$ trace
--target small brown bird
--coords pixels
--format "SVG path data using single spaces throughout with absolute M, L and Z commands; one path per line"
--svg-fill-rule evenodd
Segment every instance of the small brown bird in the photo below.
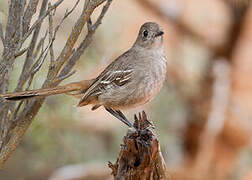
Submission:
M 132 125 L 120 110 L 135 107 L 144 104 L 152 99 L 160 90 L 165 79 L 166 71 L 166 59 L 163 47 L 163 37 L 162 39 L 163 32 L 161 28 L 157 23 L 151 22 L 147 22 L 141 26 L 138 36 L 132 47 L 109 65 L 105 69 L 98 77 L 94 79 L 71 83 L 66 85 L 53 88 L 34 90 L 4 94 L 0 94 L 3 97 L 8 100 L 20 100 L 33 97 L 44 96 L 73 92 L 83 95 L 78 105 L 79 107 L 84 106 L 89 104 L 93 105 L 92 110 L 99 108 L 100 106 L 104 106 L 107 111 L 130 127 L 132 127 Z

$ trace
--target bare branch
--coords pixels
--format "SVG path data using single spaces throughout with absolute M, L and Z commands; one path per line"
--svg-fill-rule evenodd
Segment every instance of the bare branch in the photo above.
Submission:
M 39 42 L 33 55 L 33 58 L 36 59 L 38 55 L 41 48 L 43 48 L 45 39 L 46 39 L 47 35 L 47 30 L 45 34 L 42 38 L 41 38 Z
M 20 31 L 21 20 L 20 16 L 23 16 L 24 6 L 25 0 L 20 0 L 18 1 L 11 1 L 8 14 L 13 14 L 10 16 L 8 16 L 8 20 L 7 22 L 5 34 L 5 38 L 6 46 L 4 54 L 7 54 L 7 52 L 15 50 L 16 46 L 17 48 L 17 43 L 19 42 L 20 34 L 19 29 Z
M 112 0 L 107 0 L 107 1 L 102 10 L 101 13 L 98 18 L 94 25 L 93 26 L 90 17 L 87 22 L 88 32 L 88 33 L 85 38 L 74 53 L 72 55 L 65 66 L 64 67 L 60 73 L 58 77 L 58 79 L 61 79 L 61 76 L 64 76 L 69 73 L 72 68 L 76 63 L 76 62 L 80 57 L 83 53 L 89 44 L 91 43 L 92 37 L 98 27 L 101 23 L 101 22 L 104 17 L 104 16 L 108 9 L 111 4 Z
M 37 73 L 41 67 L 44 62 L 49 50 L 50 50 L 50 53 L 54 54 L 52 48 L 53 43 L 56 37 L 56 35 L 60 27 L 64 21 L 73 11 L 77 6 L 77 5 L 79 2 L 79 0 L 78 0 L 73 7 L 68 13 L 67 9 L 66 12 L 64 16 L 61 20 L 59 24 L 56 27 L 53 33 L 52 30 L 52 16 L 51 12 L 47 15 L 49 15 L 49 42 L 45 50 L 42 50 L 41 54 L 37 61 L 36 62 L 33 66 L 31 70 L 28 74 L 30 75 L 30 78 L 28 83 L 28 87 L 30 86 L 34 77 L 35 73 Z M 54 61 L 54 55 L 53 55 L 53 59 L 51 55 L 51 66 L 53 65 Z M 49 4 L 48 8 L 50 9 L 51 5 Z M 28 76 L 25 80 L 26 83 Z M 50 36 L 50 32 L 51 30 L 51 34 Z M 45 34 L 44 39 L 46 36 Z
M 62 81 L 70 77 L 77 72 L 75 71 L 77 70 L 74 70 L 69 73 L 63 76 L 59 76 L 61 77 L 57 78 L 57 82 L 56 80 L 55 84 L 58 84 Z
M 92 13 L 93 13 L 94 9 L 102 3 L 106 1 L 104 0 L 98 0 L 90 2 L 87 5 L 87 7 L 85 7 L 86 3 L 85 4 L 81 15 L 75 24 L 69 37 L 61 53 L 57 59 L 54 66 L 52 68 L 51 66 L 51 71 L 49 71 L 47 78 L 47 80 L 44 85 L 44 87 L 47 87 L 50 82 L 54 81 L 57 75 L 61 68 L 71 55 L 71 54 L 73 47 L 79 36 L 83 27 L 86 23 Z
M 27 53 L 26 59 L 20 76 L 17 86 L 15 90 L 16 91 L 17 91 L 21 90 L 25 83 L 29 75 L 30 68 L 32 64 L 33 60 L 33 53 L 37 40 L 38 36 L 40 31 L 41 23 L 39 23 L 34 31 L 31 42 L 30 43 Z M 49 0 L 43 0 L 40 11 L 39 19 L 45 13 L 48 1 Z
M 95 31 L 101 23 L 103 18 L 104 18 L 105 15 L 112 2 L 112 0 L 107 0 L 107 1 L 102 10 L 97 20 L 92 27 L 93 31 Z
M 35 74 L 39 71 L 43 64 L 48 53 L 48 52 L 50 45 L 51 42 L 50 41 L 45 49 L 43 47 L 43 43 L 41 44 L 42 48 L 41 46 L 41 52 L 39 57 L 32 67 L 28 74 L 30 76 L 26 76 L 26 79 L 24 79 L 25 83 L 29 77 L 29 80 L 28 85 L 26 89 L 30 89 L 29 88 L 31 84 Z M 41 42 L 45 42 L 44 41 L 48 33 L 46 32 Z
M 65 14 L 58 25 L 56 27 L 54 31 L 53 36 L 51 33 L 51 38 L 48 39 L 51 39 L 51 43 L 52 42 L 50 46 L 51 47 L 53 46 L 53 42 L 56 37 L 56 35 L 58 31 L 58 30 L 64 21 L 74 10 L 77 6 L 80 1 L 81 0 L 77 0 L 75 4 L 71 10 L 70 11 L 66 10 Z M 50 30 L 49 33 L 50 35 Z M 51 50 L 50 53 L 51 55 Z M 54 56 L 53 59 L 54 61 Z M 52 61 L 51 62 L 52 64 Z
M 0 21 L 0 36 L 3 46 L 4 48 L 5 46 L 5 42 L 4 35 L 2 27 L 2 23 Z
M 25 101 L 20 101 L 22 102 L 19 102 L 18 106 L 16 108 L 14 113 L 13 114 L 12 120 L 12 124 L 10 128 L 11 131 L 15 126 L 16 124 L 16 121 L 15 121 L 19 111 L 21 107 L 24 102 Z
M 9 14 L 5 34 L 5 44 L 3 54 L 3 58 L 1 62 L 0 77 L 0 92 L 6 92 L 8 89 L 9 84 L 9 80 L 11 76 L 13 64 L 15 59 L 15 55 L 17 51 L 18 52 L 21 47 L 22 30 L 22 21 L 24 12 L 25 0 L 18 0 L 16 1 L 11 1 L 10 5 L 9 6 Z M 9 120 L 13 111 L 14 107 L 14 103 L 7 102 L 3 102 L 0 106 L 0 110 L 1 112 L 0 116 L 1 122 L 1 136 L 0 151 L 2 147 L 7 141 L 7 137 L 9 130 L 9 124 L 10 126 Z
M 36 12 L 36 11 L 38 4 L 39 0 L 30 0 L 28 5 L 27 6 L 26 10 L 24 14 L 23 21 L 23 34 L 24 34 L 28 31 L 31 20 L 33 16 Z
M 69 12 L 65 14 L 65 18 L 71 14 L 75 9 L 79 3 L 80 1 L 81 0 L 77 0 L 75 4 Z
M 41 15 L 39 19 L 35 21 L 33 25 L 31 27 L 27 32 L 27 33 L 24 34 L 22 41 L 24 42 L 30 35 L 33 31 L 44 19 L 49 13 L 50 12 L 57 8 L 63 1 L 64 0 L 59 0 L 51 6 L 43 15 Z
M 17 52 L 20 47 L 19 45 L 21 34 L 19 31 L 20 30 L 21 20 L 20 16 L 23 16 L 24 6 L 24 4 L 25 0 L 19 0 L 17 1 L 11 1 L 9 6 L 9 10 L 8 14 L 9 14 L 6 27 L 5 34 L 4 42 L 5 44 L 0 67 L 0 92 L 4 92 L 8 90 L 9 81 L 12 70 L 12 68 L 15 58 L 15 52 Z
M 15 54 L 15 58 L 16 58 L 23 55 L 28 49 L 28 47 L 25 48 L 21 50 Z
M 21 42 L 23 35 L 23 20 L 24 12 L 24 8 L 26 1 L 24 0 L 21 2 L 21 11 L 19 23 L 20 23 L 19 28 L 19 35 L 18 44 L 16 48 L 15 54 L 17 54 L 22 45 L 22 40 Z
M 31 75 L 33 75 L 37 72 L 38 72 L 45 60 L 46 56 L 47 56 L 50 45 L 48 45 L 45 49 L 44 51 L 42 48 L 42 51 L 40 55 L 40 56 L 36 62 L 33 66 L 30 72 Z
M 96 7 L 107 0 L 93 0 L 91 1 L 86 1 L 85 5 L 80 16 L 76 22 L 73 28 L 61 53 L 50 67 L 48 73 L 47 78 L 44 82 L 43 87 L 51 87 L 56 85 L 55 82 L 57 76 L 62 67 L 69 59 L 73 52 L 73 48 L 84 26 L 87 22 Z M 39 98 L 37 99 L 32 99 L 28 101 L 24 108 L 17 116 L 14 122 L 14 127 L 9 126 L 14 129 L 12 129 L 11 134 L 8 135 L 8 139 L 2 147 L 0 154 L 0 167 L 2 167 L 4 163 L 15 149 L 16 149 L 20 142 L 25 132 L 38 112 L 43 103 L 46 98 Z M 22 40 L 24 41 L 51 11 L 55 9 L 63 0 L 58 0 L 55 4 L 50 7 L 32 26 L 25 34 Z M 53 41 L 53 37 L 51 42 L 50 41 L 45 49 L 42 49 L 43 55 L 44 53 L 42 60 L 46 56 L 47 52 Z M 67 73 L 66 72 L 67 76 L 61 76 L 62 80 L 75 72 Z M 58 28 L 56 26 L 54 36 L 55 37 Z M 43 42 L 36 47 L 39 49 L 38 46 L 42 46 Z M 20 103 L 19 107 L 22 105 Z
M 52 12 L 50 12 L 48 18 L 49 16 L 49 21 L 48 25 L 49 23 L 49 29 L 48 27 L 49 31 L 49 41 L 52 41 L 53 37 L 53 23 Z M 53 44 L 53 42 L 49 48 L 50 50 L 50 54 L 51 62 L 55 61 L 54 60 L 54 56 Z M 48 7 L 50 8 L 51 7 L 51 3 L 49 3 Z

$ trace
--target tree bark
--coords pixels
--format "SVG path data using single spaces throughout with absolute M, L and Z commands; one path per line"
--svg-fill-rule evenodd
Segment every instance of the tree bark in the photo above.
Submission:
M 112 170 L 112 174 L 116 180 L 170 180 L 170 179 L 164 159 L 161 153 L 158 139 L 156 133 L 155 128 L 152 121 L 147 119 L 146 113 L 143 111 L 141 115 L 139 112 L 139 117 L 135 116 L 134 129 L 129 129 L 129 130 L 123 140 L 123 144 L 120 151 L 119 156 L 115 164 L 109 162 L 109 166 Z

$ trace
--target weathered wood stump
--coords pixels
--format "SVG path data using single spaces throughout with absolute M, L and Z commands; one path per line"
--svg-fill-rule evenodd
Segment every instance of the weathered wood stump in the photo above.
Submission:
M 123 140 L 123 144 L 120 151 L 119 156 L 115 164 L 109 162 L 109 166 L 112 170 L 112 174 L 116 180 L 170 180 L 165 163 L 163 157 L 161 153 L 159 143 L 156 134 L 155 128 L 152 121 L 147 119 L 146 113 L 143 111 L 141 115 L 140 112 L 138 118 L 135 114 L 135 120 L 134 125 L 135 129 L 129 129 L 129 130 Z

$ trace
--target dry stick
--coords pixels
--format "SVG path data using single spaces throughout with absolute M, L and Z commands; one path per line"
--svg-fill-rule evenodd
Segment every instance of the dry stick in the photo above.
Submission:
M 38 99 L 33 99 L 27 103 L 27 104 L 23 111 L 18 115 L 17 119 L 17 123 L 15 127 L 12 131 L 12 134 L 7 144 L 5 145 L 0 153 L 0 169 L 6 161 L 14 150 L 16 149 L 22 139 L 23 136 L 25 132 L 38 112 L 43 103 L 45 99 L 46 98 L 40 98 Z M 83 27 L 86 23 L 90 16 L 93 12 L 95 8 L 99 6 L 102 3 L 106 1 L 104 0 L 93 0 L 85 6 L 81 15 L 75 24 L 75 25 L 67 41 L 65 46 L 62 51 L 60 55 L 57 59 L 57 63 L 53 64 L 55 65 L 49 69 L 48 75 L 46 80 L 44 83 L 43 87 L 49 87 L 53 85 L 53 82 L 62 66 L 68 59 L 72 52 L 73 47 L 79 36 Z
M 55 84 L 58 84 L 62 81 L 70 77 L 77 72 L 75 71 L 77 70 L 74 70 L 65 75 L 57 77 L 57 82 L 56 80 Z
M 4 48 L 5 46 L 5 42 L 4 35 L 2 27 L 2 23 L 0 21 L 0 36 L 3 46 Z
M 9 6 L 9 14 L 7 23 L 6 27 L 5 40 L 5 46 L 3 54 L 3 59 L 1 60 L 0 79 L 0 92 L 4 92 L 8 89 L 10 76 L 11 76 L 12 68 L 15 58 L 15 53 L 17 49 L 20 49 L 21 45 L 20 40 L 21 42 L 22 34 L 22 22 L 25 3 L 25 0 L 22 0 L 18 1 L 11 1 L 10 5 Z M 12 111 L 14 107 L 14 103 L 4 102 L 0 105 L 0 112 L 1 126 L 0 124 L 1 131 L 0 136 L 1 134 L 0 141 L 0 149 L 7 140 L 7 138 L 9 123 L 10 114 L 12 114 Z
M 27 86 L 26 90 L 28 90 L 33 80 L 34 75 L 39 71 L 45 61 L 46 56 L 47 56 L 50 43 L 49 43 L 45 49 L 43 47 L 43 43 L 42 46 L 40 55 L 37 60 L 32 67 L 29 73 L 29 77 L 30 77 L 28 82 L 28 86 Z M 45 39 L 47 35 L 47 32 L 46 32 L 43 39 Z
M 21 1 L 11 1 L 9 5 L 9 10 L 8 12 L 9 14 L 6 26 L 5 35 L 5 44 L 0 65 L 0 92 L 4 92 L 8 90 L 10 76 L 12 71 L 12 67 L 15 59 L 15 53 L 17 48 L 20 41 L 20 37 L 19 26 L 21 25 L 20 20 L 21 20 L 20 15 L 21 17 L 23 13 L 24 1 L 19 0 Z M 0 110 L 1 112 L 1 107 L 2 105 L 0 106 Z
M 45 34 L 41 39 L 33 56 L 34 56 L 33 58 L 35 59 L 37 57 L 39 49 L 41 52 L 39 56 L 33 65 L 28 74 L 30 76 L 26 76 L 26 79 L 22 79 L 26 82 L 29 77 L 30 77 L 28 84 L 26 88 L 26 90 L 28 90 L 32 82 L 34 76 L 39 70 L 44 62 L 45 58 L 46 57 L 49 45 L 49 43 L 45 49 L 44 48 L 44 42 L 47 36 L 48 33 L 47 30 Z
M 26 77 L 29 75 L 29 71 L 32 61 L 33 49 L 34 51 L 35 46 L 39 33 L 41 25 L 41 22 L 36 28 L 33 35 L 31 42 L 28 49 L 26 60 L 23 66 L 22 72 L 21 74 L 17 85 L 15 91 L 17 91 L 21 90 L 25 82 Z M 18 44 L 15 51 L 15 54 L 18 53 L 23 43 L 22 39 L 23 35 L 23 18 L 24 14 L 23 13 L 24 11 L 25 1 L 22 1 L 21 6 L 21 12 L 19 19 L 20 19 L 19 32 L 19 39 Z M 10 129 L 13 125 L 12 126 L 13 121 L 11 121 L 5 117 L 5 119 L 1 118 L 6 122 L 3 124 L 2 125 L 4 129 L 3 133 L 1 135 L 1 141 L 3 142 L 0 147 L 1 150 L 3 143 L 7 143 L 8 139 L 7 137 L 9 133 Z M 2 114 L 6 114 L 10 112 L 14 112 L 14 116 L 17 111 L 13 111 L 15 110 L 14 109 L 16 102 L 7 102 L 7 106 L 6 104 L 5 109 Z M 39 18 L 46 11 L 46 7 L 48 0 L 43 0 Z M 19 105 L 17 110 L 20 108 L 20 105 Z M 13 116 L 12 120 L 14 118 Z
M 35 27 L 34 32 L 28 49 L 25 62 L 23 66 L 23 67 L 18 83 L 16 88 L 15 91 L 20 91 L 23 87 L 29 75 L 29 73 L 33 60 L 34 60 L 33 55 L 33 54 L 36 44 L 39 34 L 41 26 L 42 20 L 41 23 L 37 24 L 36 29 Z M 38 19 L 39 19 L 45 14 L 48 1 L 49 0 L 43 0 L 41 7 L 40 12 Z
M 52 5 L 50 9 L 49 9 L 37 20 L 34 23 L 31 27 L 23 36 L 22 40 L 20 40 L 20 43 L 23 44 L 24 42 L 31 34 L 38 25 L 40 25 L 40 24 L 49 13 L 50 12 L 56 9 L 64 0 L 58 0 L 57 2 Z M 7 46 L 8 39 L 6 38 L 12 39 L 12 35 L 11 37 L 7 36 L 10 35 L 6 32 L 10 32 L 11 29 L 15 29 L 12 27 L 11 26 L 12 22 L 14 22 L 14 20 L 12 20 L 14 16 L 12 17 L 11 17 L 7 24 L 5 38 L 5 45 Z M 13 57 L 11 55 L 7 55 L 6 58 L 4 55 L 5 62 L 0 64 L 0 75 L 1 75 L 7 66 L 7 62 Z M 12 7 L 10 7 L 10 11 L 9 14 L 11 14 Z M 19 54 L 19 52 L 14 53 L 17 54 Z M 9 16 L 8 17 L 9 19 Z M 4 53 L 5 55 L 5 52 Z
M 28 89 L 30 85 L 36 72 L 38 72 L 44 62 L 49 50 L 50 50 L 51 60 L 51 64 L 52 62 L 52 58 L 54 62 L 53 47 L 52 45 L 55 39 L 57 33 L 64 20 L 71 14 L 76 7 L 79 2 L 79 0 L 78 0 L 73 7 L 70 12 L 66 12 L 60 23 L 57 26 L 54 31 L 54 33 L 52 33 L 52 18 L 49 22 L 49 42 L 46 48 L 42 51 L 40 56 L 33 66 L 30 71 L 29 70 L 28 64 L 25 64 L 24 68 L 22 68 L 26 70 L 24 71 L 29 73 L 25 75 L 23 74 L 21 77 L 21 78 L 23 80 L 19 81 L 21 88 L 27 80 L 30 77 L 28 85 Z M 32 54 L 34 49 L 41 23 L 37 25 L 33 38 L 35 40 L 31 42 L 31 45 L 33 45 L 31 51 L 27 56 L 27 60 L 31 59 L 33 55 L 33 60 L 35 56 Z M 40 17 L 43 16 L 45 9 L 48 0 L 44 0 L 44 2 L 42 5 L 43 8 L 41 8 Z M 51 4 L 49 4 L 48 9 L 51 9 L 48 14 L 49 18 L 53 15 L 51 14 L 53 9 Z M 44 37 L 45 38 L 47 34 L 47 32 Z M 40 45 L 39 43 L 38 47 Z M 43 41 L 44 43 L 44 38 Z M 51 36 L 50 34 L 51 32 Z M 53 54 L 53 58 L 52 56 Z
M 112 170 L 112 174 L 116 180 L 124 179 L 137 180 L 166 180 L 170 179 L 162 154 L 161 154 L 159 142 L 157 138 L 156 131 L 152 121 L 147 119 L 145 112 L 143 111 L 141 115 L 139 112 L 139 117 L 135 116 L 135 120 L 134 125 L 135 129 L 129 129 L 129 130 L 123 140 L 123 144 L 120 151 L 119 156 L 115 164 L 109 162 L 109 166 Z
M 36 12 L 36 11 L 38 4 L 39 0 L 30 0 L 25 11 L 23 19 L 23 34 L 24 34 L 28 31 L 31 20 L 33 16 Z
M 38 51 L 41 47 L 41 52 L 39 57 L 37 61 L 34 64 L 29 73 L 30 77 L 26 90 L 28 90 L 30 87 L 33 80 L 35 74 L 38 72 L 42 65 L 44 61 L 47 54 L 47 53 L 46 50 L 43 50 L 43 44 L 45 39 L 47 35 L 47 31 L 44 36 L 45 37 L 42 37 L 37 47 L 37 49 Z M 12 124 L 9 127 L 9 131 L 13 129 L 15 126 L 17 122 L 17 116 L 22 104 L 23 104 L 24 100 L 22 101 L 20 101 L 13 114 L 11 121 Z M 26 78 L 25 82 L 27 80 Z M 46 52 L 46 55 L 43 54 L 45 54 Z M 28 79 L 28 76 L 27 77 Z
M 24 34 L 22 41 L 24 42 L 30 35 L 37 26 L 43 21 L 45 17 L 47 17 L 48 14 L 52 11 L 56 9 L 64 0 L 59 0 L 55 3 L 42 15 L 41 16 L 38 20 L 36 20 L 29 30 L 28 29 L 27 33 Z
M 24 48 L 18 52 L 14 55 L 15 57 L 16 58 L 23 55 L 28 49 L 28 47 L 27 47 L 25 48 Z
M 71 55 L 73 48 L 74 45 L 78 38 L 83 27 L 86 23 L 92 13 L 93 13 L 94 9 L 102 3 L 106 1 L 104 0 L 93 0 L 86 4 L 85 2 L 84 8 L 80 17 L 77 21 L 73 28 L 71 33 L 64 47 L 59 56 L 53 65 L 50 67 L 51 71 L 49 71 L 46 82 L 45 82 L 43 86 L 44 88 L 49 86 L 55 79 L 62 66 L 64 65 Z
M 26 89 L 27 91 L 30 87 L 33 80 L 34 76 L 36 73 L 37 72 L 38 72 L 42 65 L 44 61 L 47 54 L 45 55 L 43 54 L 47 51 L 42 49 L 44 48 L 42 47 L 41 49 L 41 53 L 38 59 L 35 63 L 31 69 L 30 74 L 29 72 L 30 78 Z M 24 100 L 22 101 L 20 101 L 13 114 L 12 118 L 10 122 L 12 123 L 9 127 L 9 131 L 13 129 L 15 126 L 17 122 L 17 116 L 22 104 L 23 104 Z M 38 46 L 43 46 L 43 44 L 44 41 L 47 35 L 47 32 L 46 32 L 44 37 L 39 41 L 42 42 L 41 44 L 40 42 Z M 27 80 L 26 78 L 25 82 Z M 28 76 L 27 77 L 28 79 Z
M 36 11 L 38 4 L 39 0 L 30 0 L 29 4 L 28 5 L 24 14 L 23 21 L 23 35 L 26 34 L 29 29 L 29 27 L 31 20 L 33 16 L 36 12 Z M 21 55 L 25 52 L 21 52 L 25 50 L 25 51 L 29 48 L 24 48 L 26 49 L 20 50 L 20 52 L 16 52 L 16 57 L 20 56 L 21 53 Z M 37 25 L 35 26 L 33 27 L 37 28 L 36 26 L 38 26 L 40 23 L 37 23 Z M 40 19 L 40 20 L 42 23 L 43 19 Z M 31 33 L 33 32 L 32 30 Z M 53 8 L 52 10 L 54 10 Z
M 77 0 L 75 4 L 69 12 L 68 9 L 66 11 L 63 17 L 60 22 L 56 27 L 54 31 L 54 33 L 52 33 L 52 18 L 50 18 L 50 13 L 49 16 L 49 42 L 51 42 L 49 46 L 50 48 L 51 62 L 50 66 L 52 66 L 54 62 L 55 58 L 54 60 L 53 45 L 53 43 L 56 37 L 56 35 L 59 29 L 63 23 L 66 18 L 74 11 L 78 4 L 79 4 L 80 0 Z M 51 31 L 50 29 L 51 27 Z
M 30 87 L 33 80 L 35 74 L 38 72 L 44 61 L 44 59 L 47 56 L 43 54 L 47 51 L 43 49 L 43 47 L 44 41 L 47 35 L 47 31 L 44 36 L 45 37 L 42 37 L 37 47 L 37 50 L 35 51 L 39 51 L 40 48 L 41 50 L 41 52 L 39 57 L 35 63 L 34 64 L 29 73 L 30 77 L 26 90 L 28 90 Z M 8 130 L 12 130 L 15 126 L 17 122 L 16 121 L 18 113 L 24 101 L 20 101 L 13 114 L 11 121 L 10 129 Z M 38 56 L 36 55 L 33 57 L 35 58 Z M 38 54 L 38 52 L 35 52 L 35 54 Z M 26 78 L 25 82 L 27 80 Z M 44 58 L 43 57 L 44 55 Z M 27 77 L 28 79 L 28 76 Z
M 49 23 L 48 21 L 49 28 L 48 26 L 49 36 L 49 42 L 52 41 L 53 35 L 53 16 L 52 12 L 50 12 L 48 18 Z M 54 57 L 53 42 L 49 48 L 50 50 L 50 61 L 52 62 L 54 61 Z M 51 5 L 51 3 L 49 3 L 48 7 L 52 6 Z
M 22 104 L 22 102 L 21 101 L 15 111 L 14 110 L 14 108 L 15 102 L 7 102 L 8 104 L 3 108 L 5 108 L 3 112 L 2 122 L 1 128 L 3 129 L 1 135 L 1 139 L 0 150 L 4 144 L 7 143 L 8 139 L 7 137 L 9 133 L 10 130 L 16 125 L 16 121 L 15 120 L 18 112 Z M 40 22 L 36 27 L 30 44 L 29 47 L 26 60 L 24 66 L 23 65 L 23 70 L 21 74 L 19 79 L 18 84 L 15 90 L 16 91 L 20 90 L 23 86 L 27 79 L 29 74 L 29 69 L 31 64 L 31 60 L 33 55 L 33 51 L 37 40 L 41 24 Z M 41 7 L 40 14 L 39 18 L 43 15 L 46 10 L 48 0 L 43 0 Z M 12 118 L 11 120 L 6 118 L 9 117 L 9 118 L 12 116 L 7 116 L 7 113 L 14 112 Z M 23 25 L 20 29 L 20 34 L 22 34 L 23 29 Z M 21 44 L 23 43 L 20 44 L 22 37 L 20 36 L 19 42 L 19 46 L 23 45 Z M 23 19 L 23 16 L 21 13 L 20 19 L 21 23 Z M 28 85 L 28 87 L 31 83 L 32 78 L 30 78 L 30 81 Z M 22 9 L 24 10 L 24 2 L 22 5 Z M 35 73 L 30 73 L 32 77 L 33 77 Z
M 20 41 L 20 34 L 22 34 L 18 31 L 21 29 L 17 26 L 21 26 L 21 20 L 20 16 L 22 16 L 24 7 L 24 2 L 26 1 L 11 1 L 9 5 L 9 10 L 8 12 L 9 14 L 6 26 L 5 35 L 5 37 L 3 37 L 3 32 L 0 34 L 4 44 L 4 48 L 2 56 L 0 63 L 0 92 L 4 92 L 8 90 L 10 75 L 11 77 L 12 68 L 15 58 L 15 52 L 17 48 Z M 11 111 L 9 111 L 9 105 L 6 101 L 2 101 L 0 105 L 0 118 L 1 122 L 0 129 L 1 129 L 0 136 L 1 134 L 0 141 L 0 149 L 2 148 L 1 147 L 4 142 L 2 138 L 1 138 L 7 131 L 6 124 L 8 121 L 7 117 L 8 118 Z M 2 32 L 2 28 L 1 26 L 1 30 Z
M 68 74 L 75 64 L 80 57 L 91 42 L 93 34 L 94 34 L 99 25 L 100 25 L 103 18 L 106 13 L 112 2 L 112 0 L 107 0 L 107 1 L 102 10 L 94 25 L 92 25 L 91 20 L 91 19 L 88 20 L 87 25 L 88 29 L 88 33 L 85 38 L 81 43 L 77 49 L 77 50 L 72 53 L 72 55 L 69 60 L 61 71 L 58 77 L 57 78 L 57 82 L 55 83 L 58 83 L 65 79 L 61 77 L 67 77 Z
M 20 10 L 16 9 L 15 9 L 19 1 L 15 2 L 14 1 L 10 4 L 8 20 L 6 28 L 4 52 L 3 55 L 3 59 L 1 63 L 0 64 L 0 83 L 1 87 L 0 92 L 3 92 L 7 90 L 9 77 L 6 77 L 8 72 L 11 68 L 18 53 L 20 55 L 19 48 L 15 48 L 15 50 L 13 51 L 13 48 L 9 47 L 11 44 L 7 43 L 14 41 L 11 39 L 15 39 L 11 33 L 17 28 L 13 27 L 17 25 L 14 24 L 19 24 L 14 18 L 18 15 L 14 16 L 12 14 L 16 13 L 21 12 Z M 19 46 L 23 44 L 24 42 L 30 35 L 33 31 L 43 20 L 48 14 L 51 11 L 58 7 L 63 1 L 64 0 L 59 0 L 54 4 L 52 5 L 51 9 L 48 9 L 31 27 L 24 35 L 23 38 L 18 41 Z M 34 13 L 30 13 L 31 17 Z M 8 51 L 12 50 L 13 52 Z M 0 110 L 2 110 L 1 107 Z M 26 1 L 21 1 L 24 2 Z M 23 22 L 23 17 L 22 19 Z
M 28 74 L 29 76 L 24 77 L 23 79 L 23 83 L 25 83 L 29 77 L 29 80 L 28 85 L 26 91 L 30 86 L 31 84 L 35 74 L 39 71 L 42 66 L 47 56 L 49 49 L 51 54 L 51 51 L 53 54 L 52 46 L 55 39 L 58 31 L 61 26 L 66 18 L 70 15 L 77 6 L 77 5 L 79 2 L 79 0 L 77 0 L 77 1 L 73 7 L 69 12 L 67 10 L 64 16 L 54 30 L 54 32 L 51 32 L 51 36 L 50 33 L 50 28 L 52 28 L 53 27 L 49 27 L 49 41 L 47 47 L 43 50 L 42 50 L 40 55 L 38 59 L 34 64 Z M 38 46 L 42 45 L 43 47 L 43 43 L 47 35 L 47 32 L 46 32 L 44 37 L 41 40 L 42 44 L 38 43 L 40 44 Z M 51 66 L 54 62 L 54 57 L 52 57 L 50 63 L 51 61 Z M 50 9 L 51 6 L 49 4 L 48 8 Z M 50 18 L 50 14 L 49 12 L 49 16 Z M 51 23 L 53 22 L 49 22 L 49 24 Z M 52 26 L 52 23 L 51 25 L 48 26 Z M 36 52 L 35 53 L 36 55 Z
M 21 11 L 20 15 L 19 19 L 20 17 L 19 23 L 20 23 L 19 27 L 19 31 L 18 31 L 19 33 L 18 44 L 15 51 L 15 53 L 16 55 L 22 46 L 23 42 L 21 41 L 23 36 L 23 25 L 24 9 L 26 1 L 24 0 L 23 0 L 21 4 Z
M 43 49 L 46 36 L 45 36 L 41 38 L 39 42 L 33 55 L 34 57 L 34 59 L 36 59 L 42 47 L 42 49 Z

